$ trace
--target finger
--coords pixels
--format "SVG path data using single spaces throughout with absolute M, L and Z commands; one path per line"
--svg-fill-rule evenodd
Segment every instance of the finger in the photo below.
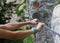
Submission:
M 35 19 L 35 22 L 39 22 L 39 20 L 37 19 Z
M 38 25 L 43 26 L 41 27 L 45 26 L 45 23 L 40 23 L 42 22 L 38 23 Z
M 43 26 L 45 26 L 45 23 L 42 23 Z

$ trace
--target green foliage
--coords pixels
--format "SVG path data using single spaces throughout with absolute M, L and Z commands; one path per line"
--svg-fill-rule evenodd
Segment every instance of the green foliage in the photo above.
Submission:
M 5 14 L 9 13 L 8 14 L 11 13 L 11 14 L 14 13 L 17 14 L 21 18 L 21 21 L 24 21 L 24 13 L 23 12 L 24 12 L 24 9 L 27 7 L 25 6 L 26 0 L 24 0 L 24 2 L 20 4 L 14 4 L 15 2 L 11 2 L 7 4 L 6 2 L 6 0 L 0 0 L 0 24 L 5 24 L 6 23 L 6 20 L 8 20 L 11 19 L 9 17 L 7 18 L 7 17 L 5 17 Z M 11 41 L 11 40 L 4 40 L 4 42 L 6 42 L 6 43 L 23 43 L 22 40 L 15 40 L 15 41 Z M 32 43 L 32 37 L 31 36 L 27 37 L 27 39 L 26 38 L 27 42 L 26 43 Z M 22 28 L 26 29 L 26 26 Z M 21 7 L 22 5 L 23 7 Z M 19 10 L 19 8 L 21 9 Z M 14 11 L 16 11 L 14 12 Z M 21 7 L 21 8 L 20 8 Z M 21 8 L 22 8 L 22 9 Z M 13 10 L 14 9 L 14 10 Z
M 26 43 L 33 43 L 32 37 L 30 36 L 25 39 L 27 39 Z
M 5 17 L 5 14 L 10 14 L 8 13 L 12 14 L 13 10 L 12 12 L 13 3 L 8 3 L 7 5 L 6 1 L 8 0 L 0 0 L 0 24 L 5 24 L 7 22 L 5 21 L 11 19 L 9 17 Z
M 57 0 L 58 4 L 60 4 L 60 0 Z
M 26 7 L 27 6 L 22 6 L 24 7 L 20 10 L 19 11 L 19 7 L 23 5 L 25 2 L 26 4 L 26 0 L 24 0 L 24 2 L 20 4 L 13 4 L 16 2 L 11 2 L 7 4 L 6 1 L 8 0 L 0 0 L 0 21 L 1 19 L 0 23 L 5 24 L 7 19 L 8 20 L 10 19 L 6 17 L 5 18 L 5 14 L 9 13 L 7 14 L 12 13 L 10 14 L 14 13 L 17 14 L 22 20 L 20 21 L 24 21 L 24 20 L 23 17 L 24 19 L 24 15 L 23 11 Z M 14 10 L 13 11 L 13 9 L 14 9 Z M 16 12 L 14 12 L 14 11 L 15 11 Z

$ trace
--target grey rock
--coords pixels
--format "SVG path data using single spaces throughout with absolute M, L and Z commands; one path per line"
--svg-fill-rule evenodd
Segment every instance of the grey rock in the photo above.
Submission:
M 26 8 L 28 12 L 29 15 L 30 15 L 30 19 L 32 19 L 32 18 L 38 18 L 42 22 L 46 23 L 46 25 L 48 25 L 49 27 L 51 27 L 51 18 L 52 18 L 52 12 L 53 12 L 53 9 L 55 5 L 55 0 L 33 0 L 32 2 L 31 0 L 28 0 L 26 4 L 27 4 L 27 8 Z M 52 32 L 44 28 L 41 30 L 41 32 L 39 32 L 36 34 L 36 37 L 32 38 L 36 40 L 33 40 L 34 41 L 34 43 L 54 43 L 53 36 L 52 36 L 53 35 L 53 32 Z M 40 5 L 39 8 L 36 8 L 33 6 L 33 2 L 37 1 L 38 2 L 40 3 Z M 36 39 L 35 38 L 36 38 Z

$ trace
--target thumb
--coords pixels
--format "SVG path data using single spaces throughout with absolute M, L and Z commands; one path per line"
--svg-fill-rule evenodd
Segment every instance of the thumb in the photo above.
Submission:
M 38 23 L 37 28 L 39 32 L 40 30 L 40 29 L 46 24 L 42 23 Z

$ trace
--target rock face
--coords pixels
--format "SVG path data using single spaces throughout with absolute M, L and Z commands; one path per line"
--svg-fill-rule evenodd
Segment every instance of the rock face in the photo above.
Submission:
M 26 7 L 27 5 L 27 10 L 28 14 L 26 15 L 29 15 L 30 19 L 34 18 L 38 18 L 40 21 L 41 22 L 47 23 L 45 24 L 50 27 L 51 27 L 51 22 L 49 21 L 51 21 L 53 9 L 55 5 L 55 0 L 27 0 Z M 44 28 L 40 31 L 42 32 L 39 32 L 35 35 L 37 36 L 32 39 L 36 39 L 34 41 L 34 43 L 54 43 L 53 36 L 52 36 L 53 34 L 54 33 Z M 34 3 L 37 2 L 39 3 L 39 6 L 37 7 L 34 6 Z
M 59 11 L 60 7 L 60 4 L 58 4 L 54 9 L 53 16 L 52 14 L 51 26 L 53 30 L 59 33 L 60 33 L 60 9 Z M 54 39 L 55 43 L 60 43 L 60 36 L 56 34 L 52 35 L 54 36 Z

